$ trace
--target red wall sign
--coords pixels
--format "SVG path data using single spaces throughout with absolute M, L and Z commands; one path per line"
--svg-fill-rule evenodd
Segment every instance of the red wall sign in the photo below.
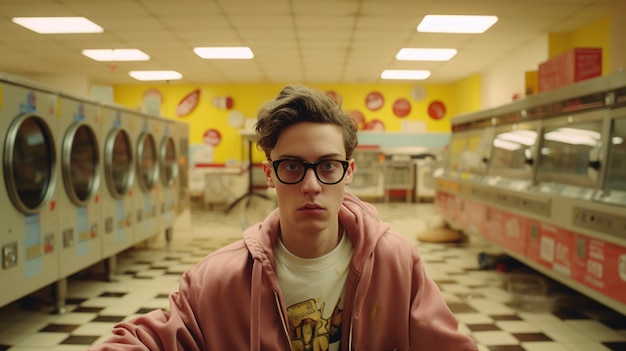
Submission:
M 444 117 L 446 112 L 446 108 L 444 104 L 440 101 L 434 101 L 429 104 L 428 109 L 428 115 L 433 119 L 438 120 Z

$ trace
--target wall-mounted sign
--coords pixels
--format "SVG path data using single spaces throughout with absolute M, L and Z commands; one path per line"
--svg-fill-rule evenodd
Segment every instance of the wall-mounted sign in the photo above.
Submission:
M 372 111 L 376 111 L 380 109 L 381 109 L 384 104 L 384 96 L 379 92 L 375 91 L 370 93 L 366 96 L 365 104 L 367 109 Z
M 357 124 L 359 130 L 361 130 L 365 128 L 365 117 L 362 112 L 361 112 L 357 110 L 352 110 L 347 112 L 347 115 L 354 120 Z
M 340 94 L 333 90 L 329 90 L 325 92 L 325 95 L 329 97 L 336 105 L 340 106 L 342 101 L 342 98 Z
M 225 96 L 221 97 L 217 97 L 212 100 L 212 104 L 217 108 L 221 109 L 228 110 L 232 109 L 234 105 L 234 101 L 232 97 L 228 96 Z
M 385 126 L 383 122 L 377 119 L 375 119 L 367 123 L 366 128 L 367 130 L 372 131 L 383 131 L 385 130 Z
M 422 101 L 426 98 L 427 94 L 426 90 L 423 86 L 419 85 L 415 85 L 411 90 L 411 96 L 414 101 L 418 102 Z
M 406 117 L 406 116 L 410 114 L 411 110 L 411 105 L 409 101 L 407 99 L 403 98 L 398 98 L 400 99 L 395 100 L 393 106 L 393 111 L 394 115 L 400 118 Z
M 220 144 L 222 139 L 221 134 L 218 130 L 214 129 L 208 129 L 210 130 L 206 130 L 203 136 L 203 140 L 204 144 L 212 146 L 216 146 Z
M 235 110 L 233 110 L 228 114 L 227 119 L 229 125 L 234 128 L 241 128 L 244 126 L 245 118 L 244 114 L 242 112 Z
M 197 106 L 199 101 L 200 95 L 200 89 L 196 89 L 184 97 L 179 103 L 176 109 L 176 115 L 179 117 L 183 117 L 189 115 Z
M 432 101 L 428 106 L 428 114 L 432 119 L 437 120 L 438 120 L 444 117 L 446 112 L 446 108 L 444 104 L 440 101 Z
M 159 90 L 155 89 L 147 89 L 143 95 L 143 108 L 146 113 L 161 115 L 161 108 L 163 101 L 163 95 Z

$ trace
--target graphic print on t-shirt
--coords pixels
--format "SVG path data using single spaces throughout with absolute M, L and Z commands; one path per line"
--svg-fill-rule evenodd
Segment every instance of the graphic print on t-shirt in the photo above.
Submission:
M 334 308 L 333 313 L 327 319 L 323 318 L 325 305 L 323 302 L 319 307 L 314 299 L 310 299 L 290 306 L 287 309 L 290 327 L 290 331 L 291 347 L 292 351 L 328 351 L 331 344 L 341 341 L 341 321 L 342 311 L 338 306 Z

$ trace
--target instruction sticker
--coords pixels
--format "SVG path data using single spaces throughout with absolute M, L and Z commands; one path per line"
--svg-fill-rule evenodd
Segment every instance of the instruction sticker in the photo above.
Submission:
M 24 248 L 25 252 L 24 273 L 24 278 L 31 278 L 41 274 L 43 271 L 43 261 L 42 252 L 41 235 L 40 214 L 34 214 L 25 216 L 24 237 Z

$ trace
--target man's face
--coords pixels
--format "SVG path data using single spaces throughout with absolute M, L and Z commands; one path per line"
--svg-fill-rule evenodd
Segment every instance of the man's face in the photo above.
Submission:
M 284 184 L 279 181 L 271 164 L 263 164 L 266 181 L 271 188 L 275 186 L 281 219 L 281 226 L 283 233 L 296 230 L 300 233 L 318 233 L 337 223 L 337 215 L 341 205 L 345 188 L 351 181 L 354 168 L 354 161 L 350 159 L 347 171 L 341 182 L 331 185 L 321 183 L 316 177 L 313 169 L 308 169 L 302 181 L 296 184 Z M 342 132 L 337 125 L 303 122 L 290 126 L 282 131 L 274 148 L 270 154 L 272 161 L 284 159 L 302 160 L 310 163 L 325 160 L 346 160 Z

